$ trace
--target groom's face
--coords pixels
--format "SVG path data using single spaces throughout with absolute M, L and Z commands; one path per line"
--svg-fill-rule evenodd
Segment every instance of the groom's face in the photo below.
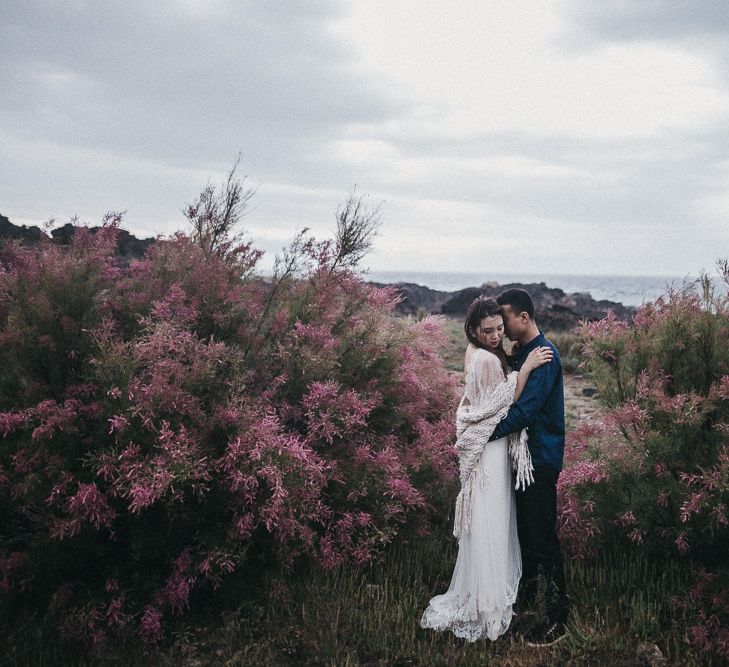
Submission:
M 528 327 L 528 318 L 527 314 L 523 312 L 518 314 L 513 311 L 512 306 L 507 304 L 501 307 L 507 337 L 512 341 L 518 341 Z

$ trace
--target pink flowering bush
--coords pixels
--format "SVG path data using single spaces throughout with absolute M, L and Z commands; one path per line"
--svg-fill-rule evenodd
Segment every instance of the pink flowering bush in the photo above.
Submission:
M 728 658 L 729 615 L 724 601 L 729 593 L 725 573 L 716 567 L 729 546 L 729 520 L 726 513 L 729 500 L 729 300 L 715 295 L 712 282 L 705 277 L 699 286 L 672 292 L 640 308 L 630 325 L 611 317 L 582 326 L 584 366 L 596 383 L 606 410 L 600 420 L 582 426 L 569 435 L 565 456 L 565 469 L 559 481 L 560 531 L 573 558 L 593 557 L 600 547 L 611 543 L 648 551 L 654 556 L 683 558 L 689 567 L 703 567 L 708 573 L 701 591 L 712 587 L 711 605 L 696 592 L 679 601 L 684 610 L 693 610 L 696 622 L 688 642 Z
M 368 286 L 354 271 L 374 229 L 374 219 L 353 195 L 339 216 L 337 238 L 323 243 L 301 234 L 279 260 L 270 280 L 255 273 L 261 254 L 249 243 L 209 231 L 217 213 L 208 200 L 187 210 L 195 232 L 158 240 L 141 260 L 122 265 L 114 255 L 119 216 L 110 216 L 96 234 L 79 227 L 69 248 L 47 243 L 32 249 L 6 243 L 0 256 L 0 577 L 5 614 L 24 607 L 44 611 L 64 637 L 100 647 L 109 636 L 134 635 L 151 644 L 163 639 L 168 620 L 190 610 L 202 591 L 212 594 L 259 549 L 268 549 L 286 566 L 303 556 L 327 568 L 346 562 L 367 563 L 380 557 L 389 541 L 427 530 L 429 521 L 443 511 L 457 478 L 452 424 L 455 382 L 437 356 L 445 338 L 437 317 L 414 323 L 394 317 L 395 291 Z

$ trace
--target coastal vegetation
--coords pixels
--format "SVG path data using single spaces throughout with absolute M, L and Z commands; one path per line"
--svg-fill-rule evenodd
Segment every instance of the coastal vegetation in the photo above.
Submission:
M 670 608 L 656 609 L 656 618 L 671 618 L 675 630 L 683 633 L 686 643 L 710 660 L 729 660 L 729 520 L 726 515 L 729 489 L 729 300 L 718 295 L 711 277 L 704 275 L 696 284 L 683 287 L 643 306 L 629 324 L 611 317 L 582 325 L 583 366 L 597 387 L 604 410 L 599 420 L 579 425 L 571 431 L 566 452 L 566 467 L 559 484 L 561 534 L 566 547 L 574 559 L 590 559 L 609 545 L 670 568 L 677 563 L 688 576 L 687 587 L 672 597 Z M 729 285 L 727 263 L 718 263 L 722 280 Z
M 444 342 L 437 319 L 409 322 L 392 317 L 395 291 L 366 285 L 352 270 L 376 231 L 377 217 L 354 192 L 339 212 L 336 238 L 319 242 L 302 232 L 279 258 L 273 280 L 261 281 L 254 272 L 261 253 L 229 232 L 245 198 L 239 184 L 229 182 L 219 196 L 207 190 L 187 211 L 193 231 L 153 245 L 143 259 L 121 266 L 114 255 L 119 216 L 110 216 L 95 234 L 79 228 L 67 248 L 48 243 L 30 249 L 7 243 L 0 278 L 0 494 L 0 584 L 3 590 L 4 628 L 28 614 L 41 613 L 63 639 L 94 649 L 114 638 L 157 644 L 168 635 L 170 626 L 261 558 L 288 568 L 303 557 L 329 570 L 349 561 L 362 566 L 378 558 L 393 540 L 425 532 L 444 509 L 456 474 L 450 439 L 455 381 L 440 363 L 438 351 Z
M 378 229 L 379 213 L 354 191 L 339 211 L 335 236 L 321 242 L 303 231 L 279 257 L 272 279 L 263 279 L 256 270 L 262 253 L 234 230 L 250 196 L 232 176 L 219 192 L 209 187 L 187 210 L 189 230 L 148 246 L 140 259 L 120 259 L 115 252 L 121 216 L 112 213 L 94 234 L 79 226 L 66 246 L 42 240 L 35 247 L 4 243 L 0 262 L 0 611 L 3 629 L 0 650 L 7 664 L 204 664 L 421 665 L 607 663 L 665 660 L 673 664 L 718 663 L 729 659 L 729 611 L 727 502 L 729 498 L 729 302 L 714 293 L 709 277 L 641 307 L 629 323 L 610 315 L 554 337 L 568 373 L 580 373 L 593 383 L 602 410 L 591 417 L 570 412 L 565 468 L 560 480 L 560 530 L 566 555 L 572 611 L 566 639 L 554 647 L 536 651 L 519 641 L 519 618 L 513 632 L 495 643 L 470 644 L 418 628 L 418 621 L 429 596 L 447 587 L 457 547 L 450 530 L 457 483 L 453 423 L 463 351 L 458 325 L 437 317 L 397 317 L 395 289 L 367 284 L 356 269 Z

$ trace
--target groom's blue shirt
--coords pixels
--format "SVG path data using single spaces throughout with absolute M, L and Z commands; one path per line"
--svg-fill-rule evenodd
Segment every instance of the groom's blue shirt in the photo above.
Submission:
M 537 346 L 549 346 L 553 351 L 553 357 L 550 362 L 532 370 L 521 395 L 517 402 L 510 408 L 508 413 L 495 428 L 490 440 L 497 439 L 526 427 L 528 435 L 528 446 L 534 465 L 548 465 L 559 471 L 562 467 L 563 461 L 565 433 L 563 376 L 560 356 L 554 345 L 541 333 L 525 346 L 519 348 L 512 364 L 514 370 L 518 371 L 531 351 Z

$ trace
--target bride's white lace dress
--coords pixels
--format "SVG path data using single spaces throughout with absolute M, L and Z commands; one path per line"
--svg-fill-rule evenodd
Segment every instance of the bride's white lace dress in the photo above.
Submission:
M 471 530 L 460 537 L 457 559 L 449 588 L 445 593 L 432 598 L 421 619 L 421 627 L 437 630 L 450 630 L 457 636 L 472 642 L 487 637 L 494 641 L 508 629 L 513 615 L 512 607 L 515 601 L 522 568 L 517 531 L 515 502 L 512 481 L 512 469 L 508 446 L 508 438 L 504 437 L 485 444 L 475 469 L 474 487 L 471 502 Z M 467 403 L 476 408 L 485 402 L 498 383 L 505 381 L 500 362 L 496 356 L 479 348 L 472 354 L 466 370 L 466 385 L 462 404 Z

